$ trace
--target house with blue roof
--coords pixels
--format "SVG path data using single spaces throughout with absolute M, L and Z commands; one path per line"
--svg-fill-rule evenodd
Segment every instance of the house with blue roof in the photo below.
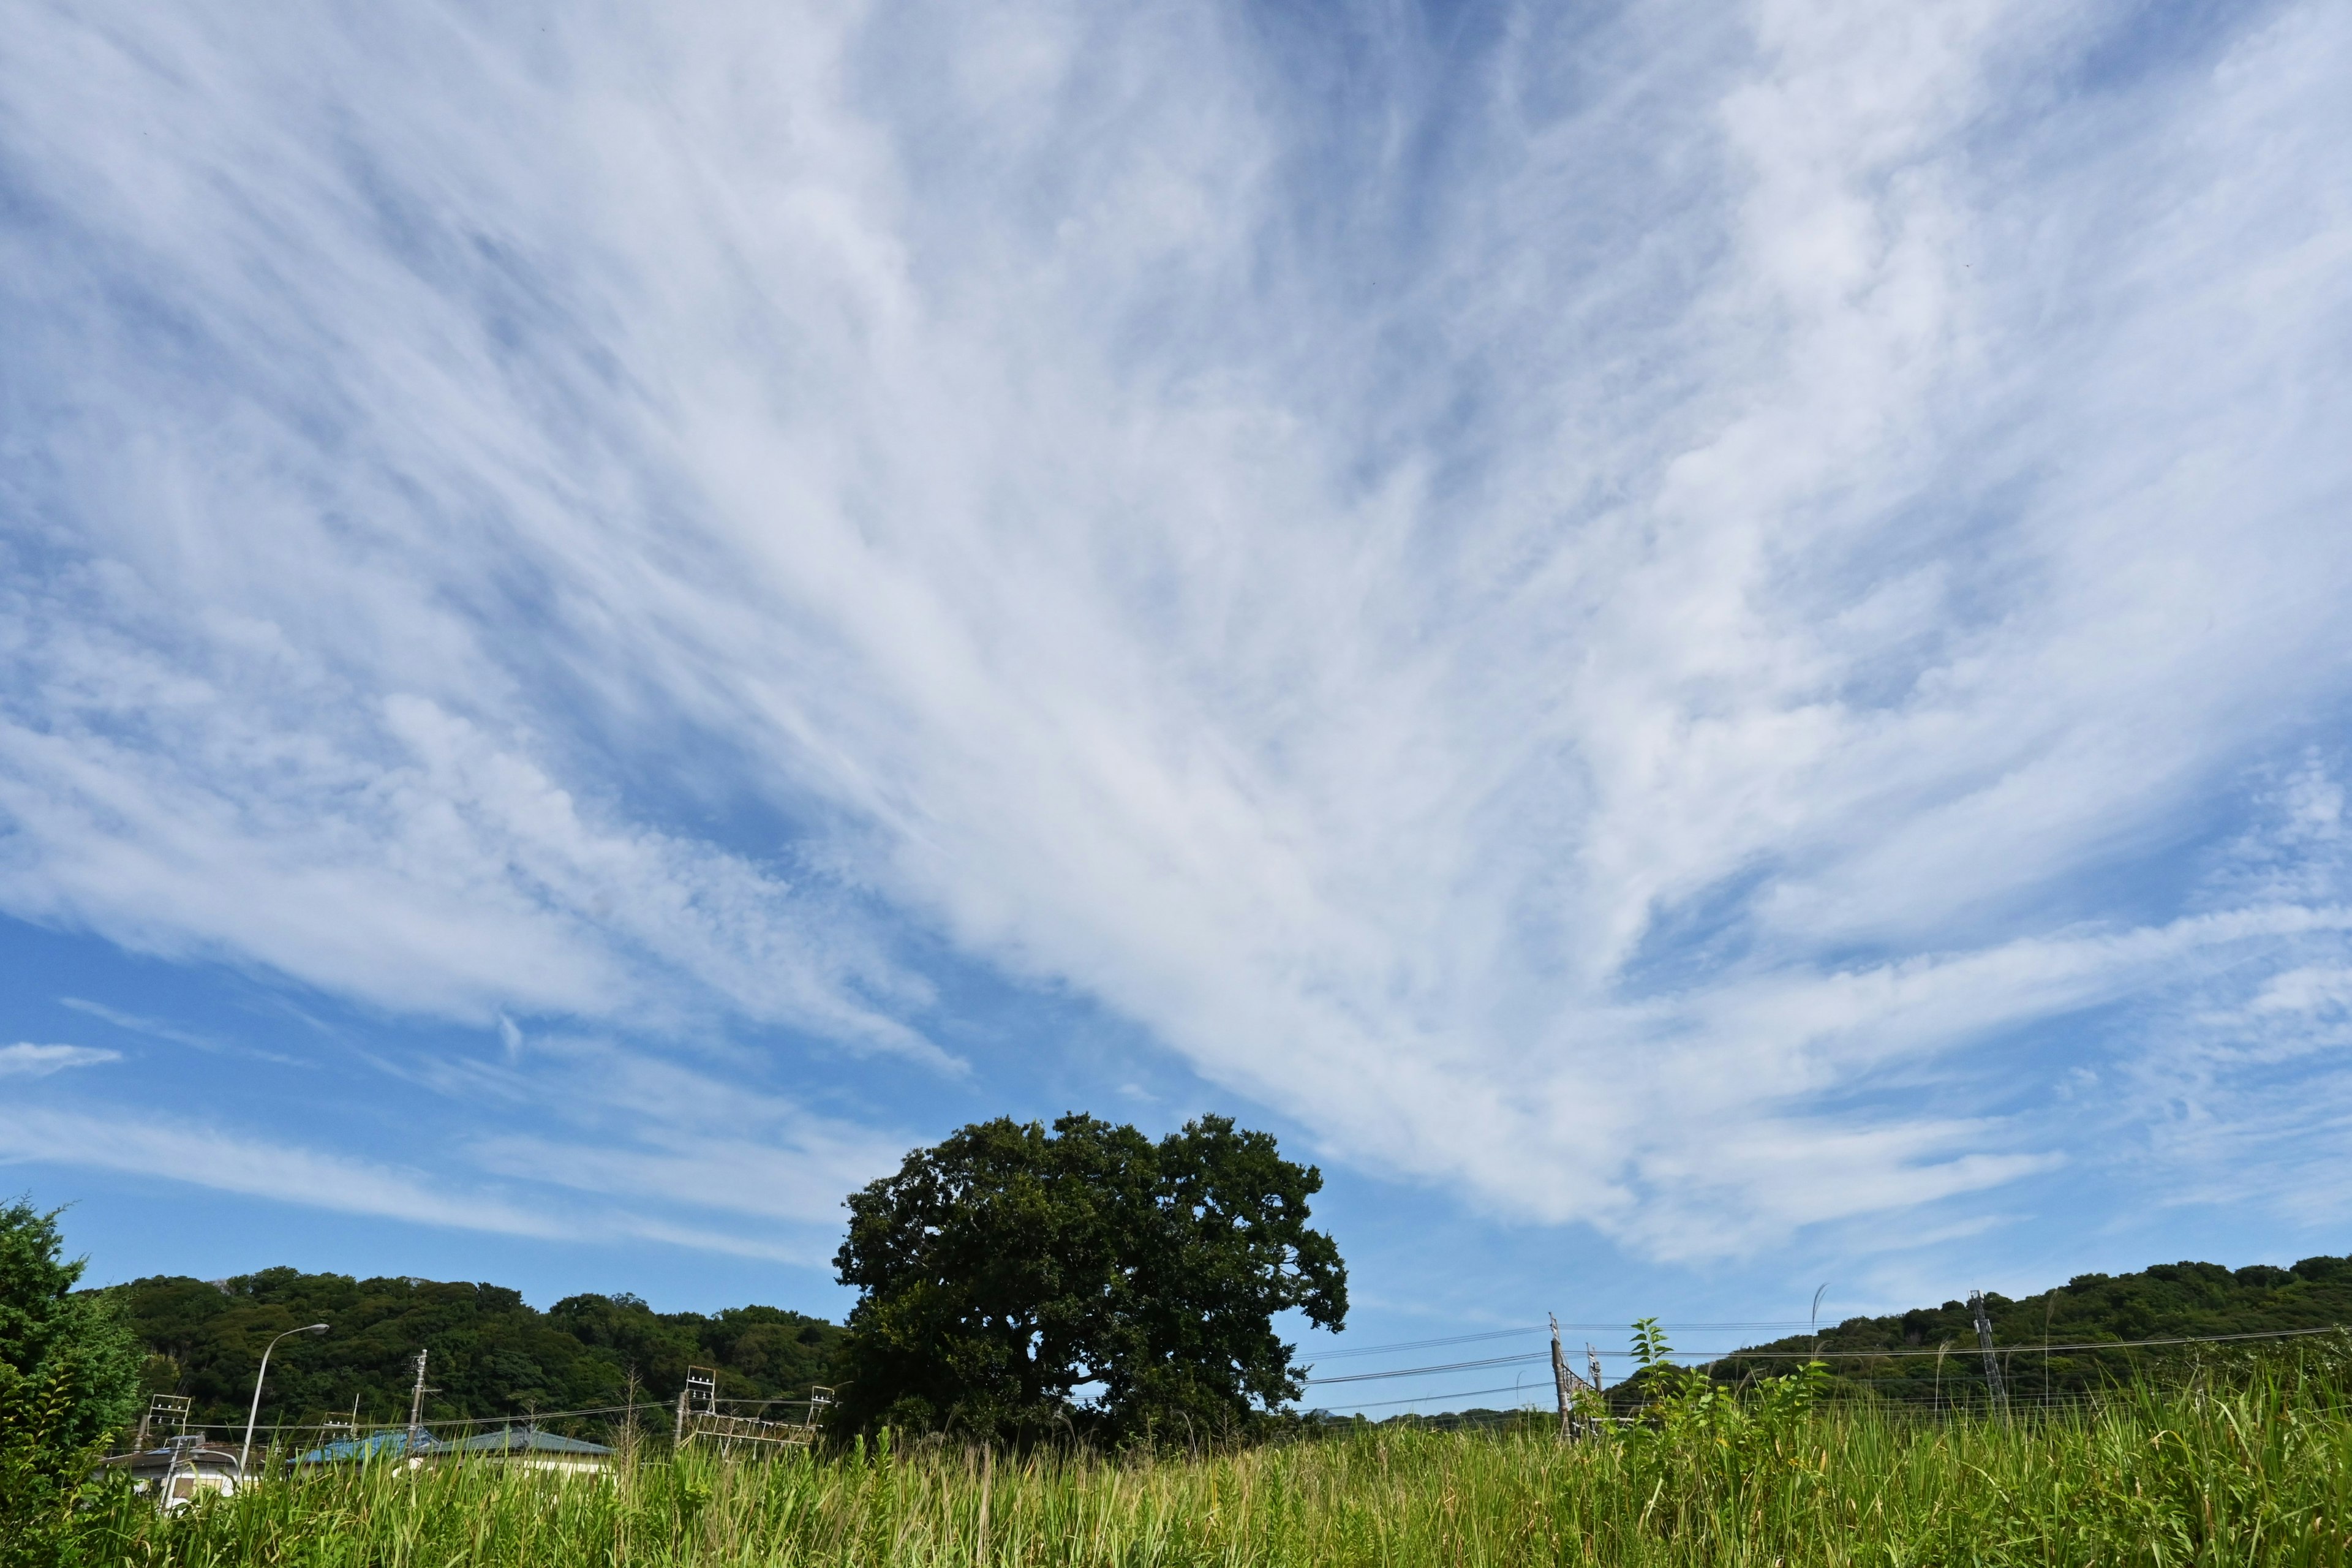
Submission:
M 447 1440 L 420 1429 L 412 1447 L 409 1429 L 393 1429 L 327 1444 L 296 1457 L 297 1468 L 342 1463 L 394 1462 L 415 1467 L 455 1460 L 494 1463 L 503 1467 L 562 1473 L 598 1473 L 609 1468 L 614 1450 L 609 1447 L 541 1430 L 527 1423 Z

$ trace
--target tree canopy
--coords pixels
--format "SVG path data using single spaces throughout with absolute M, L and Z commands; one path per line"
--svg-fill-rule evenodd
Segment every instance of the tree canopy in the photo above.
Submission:
M 860 1291 L 842 1347 L 844 1427 L 955 1431 L 1021 1443 L 1062 1436 L 1116 1442 L 1182 1441 L 1244 1429 L 1302 1391 L 1290 1346 L 1276 1333 L 1275 1315 L 1295 1308 L 1316 1328 L 1339 1330 L 1347 1310 L 1345 1268 L 1330 1237 L 1307 1226 L 1320 1172 L 1282 1159 L 1274 1138 L 1211 1115 L 1155 1143 L 1132 1127 L 1072 1113 L 1046 1127 L 1002 1118 L 964 1127 L 934 1147 L 910 1152 L 898 1173 L 851 1195 L 849 1233 L 835 1259 L 840 1279 Z
M 136 1398 L 139 1358 L 112 1295 L 73 1291 L 85 1264 L 64 1258 L 57 1211 L 40 1212 L 22 1199 L 0 1208 L 0 1568 L 46 1568 L 66 1561 L 79 1489 L 104 1441 L 126 1419 Z
M 68 1402 L 55 1437 L 70 1446 L 85 1445 L 109 1436 L 127 1419 L 136 1400 L 139 1352 L 121 1318 L 119 1299 L 109 1293 L 74 1291 L 85 1261 L 66 1259 L 57 1211 L 40 1212 L 24 1198 L 0 1208 L 0 1390 L 27 1391 L 56 1379 Z

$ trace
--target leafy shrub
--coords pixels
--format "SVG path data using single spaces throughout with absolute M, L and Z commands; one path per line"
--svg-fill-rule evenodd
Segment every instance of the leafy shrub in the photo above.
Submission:
M 64 1259 L 57 1211 L 42 1213 L 22 1199 L 0 1210 L 0 1568 L 51 1568 L 75 1560 L 77 1508 L 88 1476 L 108 1440 L 126 1423 L 136 1397 L 140 1356 L 111 1294 L 73 1292 L 85 1264 Z
M 78 1562 L 78 1509 L 94 1466 L 104 1452 L 104 1440 L 76 1439 L 79 1418 L 91 1405 L 94 1392 L 76 1357 L 54 1356 L 43 1374 L 29 1377 L 0 1365 L 0 1568 L 58 1568 Z

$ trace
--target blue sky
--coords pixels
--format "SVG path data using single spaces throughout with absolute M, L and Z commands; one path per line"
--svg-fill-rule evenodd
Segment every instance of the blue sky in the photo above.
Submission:
M 842 1194 L 965 1119 L 1087 1109 L 1159 1130 L 1223 1110 L 1318 1161 L 1357 1298 L 1349 1343 L 1653 1313 L 1695 1322 L 1835 1316 L 2193 1256 L 2237 1264 L 2352 1250 L 2352 829 L 2345 810 L 2352 545 L 2352 13 L 2333 5 L 1132 6 L 991 5 L 235 8 L 34 5 L 0 48 L 0 1182 L 63 1203 L 98 1279 L 296 1266 L 638 1292 L 662 1307 L 845 1306 L 828 1272 Z

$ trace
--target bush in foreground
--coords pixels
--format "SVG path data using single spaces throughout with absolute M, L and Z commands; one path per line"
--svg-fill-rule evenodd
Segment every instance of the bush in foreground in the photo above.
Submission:
M 0 1208 L 0 1568 L 50 1568 L 74 1560 L 76 1509 L 87 1477 L 106 1441 L 126 1421 L 135 1399 L 139 1356 L 112 1296 L 73 1292 L 84 1264 L 65 1259 L 56 1211 L 42 1213 L 22 1199 Z

